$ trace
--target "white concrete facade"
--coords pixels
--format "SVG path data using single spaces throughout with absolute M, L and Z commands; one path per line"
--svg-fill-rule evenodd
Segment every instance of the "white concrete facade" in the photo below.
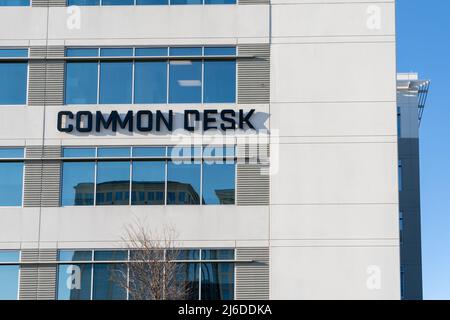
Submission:
M 269 104 L 239 106 L 270 114 L 264 125 L 270 129 L 273 139 L 271 149 L 277 151 L 277 172 L 270 177 L 270 206 L 145 206 L 30 208 L 0 208 L 0 249 L 49 248 L 120 248 L 125 226 L 139 217 L 155 228 L 170 224 L 178 231 L 181 244 L 186 247 L 270 247 L 270 299 L 400 299 L 400 272 L 398 202 L 395 37 L 395 1 L 366 0 L 275 0 L 270 5 L 152 6 L 80 7 L 80 29 L 68 29 L 68 8 L 0 8 L 0 47 L 55 45 L 71 46 L 210 45 L 270 44 L 271 82 Z M 56 114 L 63 106 L 0 106 L 0 146 L 59 145 L 63 146 L 144 145 L 171 144 L 171 136 L 147 134 L 86 135 L 64 134 L 56 130 Z M 114 109 L 120 111 L 139 109 L 137 105 L 115 105 Z M 89 110 L 90 106 L 70 106 L 70 110 Z M 108 110 L 109 106 L 92 106 L 92 110 Z M 206 105 L 188 105 L 190 109 L 210 107 Z M 154 109 L 175 108 L 180 106 L 162 105 Z

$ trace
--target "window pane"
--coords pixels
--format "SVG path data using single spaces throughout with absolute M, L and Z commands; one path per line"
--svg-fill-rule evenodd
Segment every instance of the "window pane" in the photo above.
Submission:
M 235 164 L 210 164 L 204 163 L 203 166 L 203 204 L 235 204 Z
M 1 250 L 0 253 L 0 262 L 18 262 L 20 258 L 20 252 L 16 250 Z
M 98 157 L 129 157 L 131 152 L 131 148 L 127 147 L 112 147 L 110 148 L 98 148 Z
M 170 61 L 170 70 L 169 103 L 201 103 L 201 84 L 202 62 L 198 61 L 184 60 Z
M 29 6 L 30 4 L 30 0 L 0 0 L 0 6 Z
M 127 270 L 126 265 L 122 264 L 95 264 L 94 267 L 93 292 L 93 300 L 125 300 L 127 296 L 126 290 L 123 284 L 126 279 Z
M 169 250 L 167 251 L 167 255 L 169 258 L 169 260 L 199 260 L 200 258 L 200 250 L 196 249 L 192 249 L 188 250 Z
M 61 261 L 92 261 L 92 251 L 88 250 L 87 251 L 63 250 L 59 250 L 58 253 L 58 260 Z
M 205 0 L 205 4 L 236 4 L 236 0 Z
M 95 167 L 95 162 L 63 162 L 62 192 L 61 199 L 62 206 L 73 206 L 94 205 L 94 189 Z
M 150 62 L 135 62 L 135 103 L 167 103 L 167 61 L 152 61 Z
M 22 204 L 23 175 L 23 162 L 6 162 L 4 163 L 0 163 L 0 206 L 21 206 Z
M 81 158 L 95 157 L 95 149 L 93 148 L 63 148 L 63 157 L 67 157 L 69 158 L 71 157 L 76 158 L 80 157 Z
M 98 65 L 97 62 L 66 62 L 65 103 L 68 104 L 97 104 Z
M 166 154 L 166 148 L 164 147 L 134 147 L 133 150 L 133 157 L 148 157 L 146 156 L 153 157 L 160 157 L 158 156 L 164 157 Z
M 4 265 L 0 267 L 0 300 L 18 300 L 18 293 L 19 271 L 19 265 Z
M 97 57 L 99 53 L 99 52 L 98 48 L 70 48 L 66 49 L 66 56 L 69 57 Z M 77 0 L 80 2 L 83 2 L 79 0 Z M 84 1 L 87 2 L 87 0 Z
M 205 56 L 212 55 L 228 55 L 232 56 L 236 55 L 236 48 L 234 47 L 206 47 L 205 46 L 204 51 Z M 223 1 L 223 0 L 218 0 L 219 1 Z M 225 1 L 227 1 L 228 0 L 224 0 Z
M 166 5 L 168 4 L 168 0 L 137 0 L 136 3 L 138 5 Z
M 184 297 L 177 297 L 178 300 L 199 300 L 199 263 L 178 263 L 176 270 L 176 278 L 179 285 L 181 289 L 180 291 L 184 293 Z
M 91 284 L 92 264 L 75 264 L 73 265 L 58 265 L 58 274 L 57 297 L 58 300 L 91 300 Z
M 97 178 L 96 201 L 97 205 L 129 205 L 130 177 L 130 161 L 123 161 L 121 162 L 98 162 L 97 169 Z
M 0 148 L 0 158 L 23 158 L 24 154 L 24 149 L 22 148 Z
M 170 56 L 201 56 L 202 54 L 202 48 L 200 47 L 171 47 L 169 48 Z M 200 0 L 200 4 L 201 2 L 201 0 Z M 174 4 L 173 1 L 172 4 Z M 182 1 L 184 0 L 180 0 Z
M 234 250 L 232 249 L 218 249 L 214 250 L 202 250 L 202 260 L 234 260 Z
M 204 103 L 231 103 L 235 102 L 236 90 L 236 61 L 204 61 Z
M 0 57 L 28 57 L 28 49 L 0 49 Z
M 0 104 L 7 105 L 22 105 L 26 104 L 27 77 L 27 73 L 28 65 L 26 62 L 0 62 Z
M 177 146 L 173 147 L 169 147 L 168 150 L 168 156 L 171 157 L 201 157 L 202 153 L 202 149 L 201 147 L 181 146 Z
M 202 263 L 201 270 L 202 277 L 201 282 L 201 300 L 234 300 L 234 263 Z
M 135 56 L 167 56 L 168 52 L 168 48 L 166 47 L 158 48 L 154 47 L 152 48 L 136 48 L 135 51 Z M 165 2 L 160 4 L 167 4 L 167 1 L 163 0 L 137 0 L 143 2 L 143 1 L 152 2 L 160 2 L 158 1 Z M 155 3 L 153 4 L 157 4 L 159 3 Z
M 170 4 L 173 5 L 180 5 L 197 4 L 202 4 L 202 0 L 170 0 Z
M 215 157 L 219 158 L 228 157 L 234 157 L 235 155 L 235 150 L 234 145 L 232 146 L 206 146 L 203 153 L 204 157 Z
M 68 4 L 69 6 L 73 5 L 77 5 L 81 6 L 86 5 L 98 5 L 100 4 L 100 0 L 68 0 Z
M 132 62 L 101 62 L 100 95 L 100 104 L 122 104 L 131 103 L 132 89 Z
M 200 195 L 200 164 L 175 163 L 169 160 L 168 165 L 168 195 L 167 204 L 184 204 L 189 205 L 196 204 L 200 204 L 199 193 Z
M 128 260 L 128 251 L 126 250 L 98 250 L 94 251 L 94 260 L 97 261 L 123 261 Z
M 149 204 L 154 205 L 159 205 L 164 204 L 165 178 L 165 161 L 133 161 L 132 203 L 134 205 L 145 205 Z
M 103 56 L 118 56 L 122 57 L 129 56 L 133 56 L 133 49 L 131 48 L 101 48 L 100 51 L 100 55 Z M 115 2 L 120 1 L 118 0 L 111 0 L 111 2 Z M 103 4 L 105 4 L 105 0 L 103 0 Z M 123 1 L 123 0 L 119 0 L 121 1 Z M 132 1 L 134 0 L 130 0 Z
M 134 4 L 134 0 L 102 0 L 102 5 L 132 5 Z

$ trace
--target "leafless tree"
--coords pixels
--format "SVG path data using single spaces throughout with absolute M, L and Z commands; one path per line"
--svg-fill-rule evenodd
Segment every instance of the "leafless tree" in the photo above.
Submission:
M 123 273 L 116 275 L 114 281 L 121 287 L 129 291 L 130 299 L 139 300 L 181 300 L 188 299 L 191 291 L 189 286 L 182 276 L 182 269 L 183 265 L 175 260 L 179 259 L 180 252 L 175 243 L 176 233 L 173 227 L 164 227 L 162 233 L 153 232 L 147 228 L 140 221 L 131 226 L 126 228 L 126 234 L 123 238 L 130 251 L 130 258 L 127 264 L 127 274 Z

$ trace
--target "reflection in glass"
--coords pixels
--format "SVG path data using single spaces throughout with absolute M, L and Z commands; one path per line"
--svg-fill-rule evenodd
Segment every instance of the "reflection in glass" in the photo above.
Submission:
M 204 204 L 220 204 L 222 205 L 235 203 L 235 164 L 227 164 L 203 163 L 203 171 L 202 194 Z
M 232 103 L 236 101 L 236 62 L 232 61 L 208 60 L 204 62 L 204 97 L 203 101 L 206 103 Z
M 63 148 L 63 157 L 72 158 L 70 157 L 77 158 L 82 158 L 95 157 L 95 148 Z
M 134 0 L 102 0 L 102 5 L 132 5 L 134 4 Z
M 190 163 L 175 163 L 169 160 L 168 165 L 168 180 L 167 185 L 168 191 L 167 204 L 182 204 L 187 205 L 200 204 L 200 168 L 201 170 L 200 164 Z
M 79 6 L 89 6 L 98 5 L 100 4 L 100 0 L 68 0 L 68 6 L 76 5 Z
M 62 189 L 61 202 L 62 206 L 73 206 L 94 205 L 94 196 L 95 162 L 64 162 L 62 168 Z
M 129 157 L 132 150 L 128 147 L 104 147 L 102 148 L 98 148 L 98 157 Z
M 135 88 L 135 103 L 167 103 L 167 61 L 152 61 L 150 62 L 135 62 L 135 82 L 134 84 Z
M 133 157 L 162 157 L 166 156 L 166 148 L 164 147 L 133 147 Z
M 72 265 L 58 265 L 58 271 L 57 300 L 91 300 L 91 284 L 92 264 L 74 264 Z M 82 257 L 78 258 L 75 253 L 72 259 L 80 261 L 83 260 Z
M 0 162 L 0 206 L 21 206 L 22 204 L 23 175 L 23 162 Z
M 0 104 L 5 105 L 26 105 L 27 77 L 28 63 L 24 62 L 0 62 Z
M 169 103 L 201 103 L 202 69 L 202 61 L 184 60 L 176 60 L 174 61 L 170 61 L 169 90 Z
M 183 290 L 185 292 L 185 296 L 184 300 L 199 300 L 199 263 L 178 263 L 177 266 L 177 273 L 176 278 L 179 285 Z
M 100 69 L 100 103 L 105 104 L 109 103 L 114 104 L 126 104 L 132 102 L 132 70 L 133 66 L 132 62 L 101 62 Z
M 59 250 L 58 255 L 58 260 L 61 261 L 92 261 L 92 251 L 67 250 Z
M 133 168 L 132 191 L 132 205 L 160 205 L 164 204 L 165 176 L 165 161 L 133 161 Z
M 18 294 L 19 272 L 19 265 L 0 265 L 0 300 L 18 300 Z
M 232 249 L 217 249 L 213 250 L 203 249 L 202 252 L 202 260 L 234 260 L 234 250 Z
M 110 161 L 112 162 L 99 161 L 97 167 L 96 202 L 97 205 L 129 205 L 130 180 L 130 161 Z
M 65 104 L 97 104 L 98 65 L 97 62 L 66 62 L 66 69 L 65 92 Z
M 201 270 L 201 300 L 234 300 L 234 263 L 202 263 Z
M 123 281 L 125 281 L 127 273 L 127 268 L 125 264 L 95 264 L 94 267 L 93 292 L 93 300 L 126 300 L 127 296 L 126 290 L 122 284 Z

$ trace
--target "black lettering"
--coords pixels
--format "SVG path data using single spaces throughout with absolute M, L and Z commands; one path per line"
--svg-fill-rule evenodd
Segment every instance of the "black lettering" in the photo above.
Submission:
M 225 109 L 221 111 L 220 115 L 223 122 L 229 123 L 228 127 L 225 123 L 222 123 L 220 126 L 223 131 L 229 130 L 230 129 L 235 130 L 236 128 L 236 122 L 234 118 L 236 114 L 234 110 L 230 109 Z M 226 116 L 229 114 L 231 116 Z
M 151 111 L 147 110 L 142 110 L 137 112 L 136 116 L 137 120 L 136 118 L 137 125 L 136 123 L 137 129 L 137 130 L 143 132 L 147 132 L 152 131 L 153 117 L 153 115 Z M 147 116 L 147 126 L 143 125 L 143 117 Z
M 101 111 L 96 111 L 96 132 L 100 132 L 102 125 L 104 129 L 108 129 L 110 127 L 113 132 L 117 132 L 117 124 L 120 128 L 125 129 L 128 125 L 128 131 L 131 132 L 133 131 L 133 111 L 128 111 L 125 116 L 123 121 L 117 111 L 112 111 L 106 120 Z
M 217 129 L 217 126 L 210 126 L 209 123 L 214 123 L 216 122 L 216 118 L 215 117 L 211 117 L 208 115 L 216 115 L 218 112 L 218 110 L 214 109 L 206 109 L 205 111 L 204 109 L 203 124 L 203 130 L 206 131 L 210 129 Z
M 166 119 L 161 111 L 157 110 L 156 113 L 156 131 L 158 131 L 158 133 L 161 129 L 161 122 L 163 122 L 166 128 L 170 131 L 172 131 L 173 125 L 173 114 L 172 110 L 169 110 L 168 115 L 168 119 Z
M 91 132 L 92 130 L 92 118 L 93 116 L 91 112 L 87 111 L 78 111 L 76 115 L 76 130 L 80 132 Z M 86 127 L 82 127 L 82 119 L 84 115 L 87 119 Z
M 184 115 L 184 129 L 188 131 L 192 132 L 195 130 L 195 122 L 200 120 L 200 115 L 199 111 L 195 110 L 185 110 Z M 190 123 L 190 116 L 193 115 L 195 116 L 194 125 L 194 126 L 191 126 Z
M 251 109 L 244 117 L 244 112 L 241 108 L 239 111 L 239 127 L 240 129 L 244 129 L 244 125 L 245 123 L 247 124 L 249 128 L 254 129 L 256 129 L 250 121 L 251 116 L 254 114 L 255 110 L 256 109 Z
M 73 125 L 71 124 L 67 124 L 67 119 L 73 119 L 74 116 L 72 112 L 68 111 L 60 111 L 59 113 L 58 111 L 57 122 L 57 127 L 58 131 L 63 132 L 72 132 L 73 130 Z M 64 115 L 66 118 L 66 127 L 63 127 L 62 124 L 63 119 Z

